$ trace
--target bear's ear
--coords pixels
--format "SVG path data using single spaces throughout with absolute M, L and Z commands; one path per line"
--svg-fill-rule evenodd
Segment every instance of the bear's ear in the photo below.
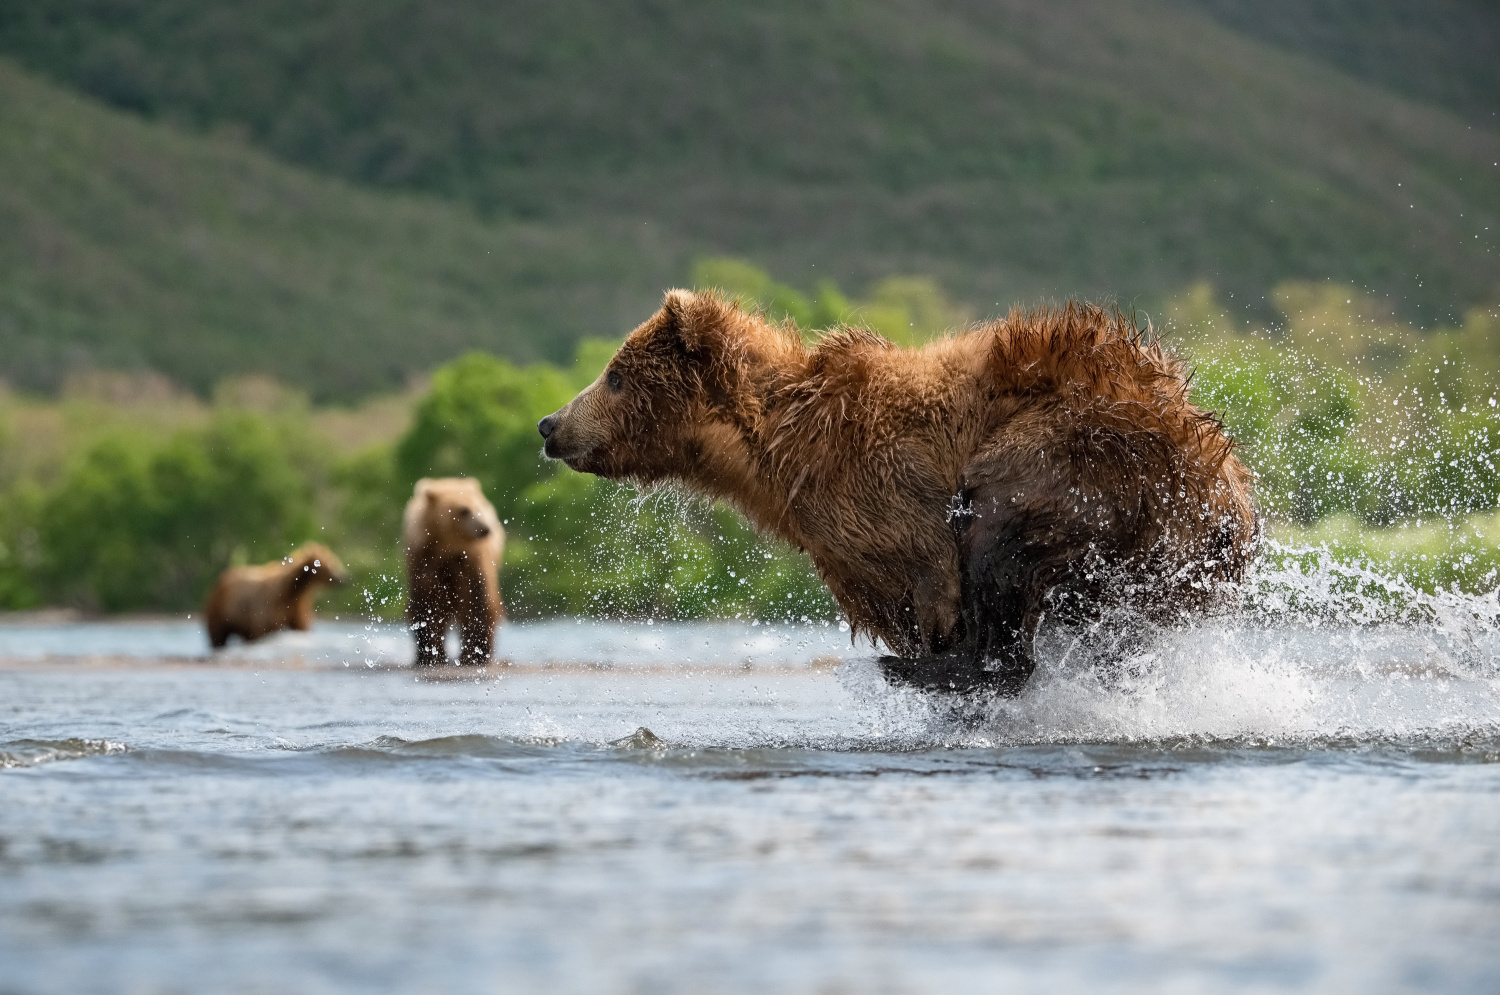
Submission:
M 661 310 L 665 328 L 675 337 L 679 339 L 688 351 L 693 351 L 698 347 L 692 321 L 692 306 L 695 295 L 689 290 L 673 289 L 665 293 Z
M 706 298 L 687 290 L 675 289 L 667 292 L 664 298 L 662 312 L 668 325 L 687 352 L 696 353 L 708 348 L 713 344 L 720 329 L 713 310 L 704 305 L 713 298 Z

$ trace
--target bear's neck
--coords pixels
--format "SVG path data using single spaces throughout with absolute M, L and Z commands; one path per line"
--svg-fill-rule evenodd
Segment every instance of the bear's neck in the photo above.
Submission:
M 731 422 L 715 420 L 707 423 L 699 430 L 693 444 L 694 453 L 683 481 L 690 488 L 709 497 L 729 503 L 761 530 L 775 534 L 800 548 L 802 544 L 793 521 L 789 518 L 786 496 L 763 471 L 755 433 Z
M 801 550 L 806 545 L 794 508 L 796 489 L 771 470 L 770 450 L 780 413 L 770 399 L 779 392 L 804 380 L 809 355 L 799 343 L 783 343 L 777 354 L 755 356 L 741 368 L 736 383 L 726 384 L 719 402 L 703 417 L 692 441 L 693 451 L 683 480 L 691 489 L 731 504 L 760 530 L 774 534 Z M 807 475 L 822 473 L 823 467 L 807 466 Z

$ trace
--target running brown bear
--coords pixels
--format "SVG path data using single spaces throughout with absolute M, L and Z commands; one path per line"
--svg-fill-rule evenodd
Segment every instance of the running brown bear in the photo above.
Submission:
M 1124 590 L 1151 590 L 1140 602 L 1158 609 L 1199 605 L 1215 583 L 1240 579 L 1258 539 L 1251 475 L 1236 457 L 1219 421 L 1190 404 L 1183 366 L 1123 316 L 1086 303 L 1012 314 L 913 349 L 902 349 L 864 329 L 838 328 L 808 347 L 791 325 L 773 325 L 716 295 L 674 290 L 657 313 L 631 333 L 596 382 L 538 425 L 548 454 L 576 470 L 647 486 L 670 481 L 734 505 L 758 527 L 807 552 L 856 631 L 878 637 L 899 656 L 886 665 L 890 675 L 922 686 L 1019 692 L 1034 668 L 1032 641 L 1044 610 L 1065 603 L 1084 618 Z

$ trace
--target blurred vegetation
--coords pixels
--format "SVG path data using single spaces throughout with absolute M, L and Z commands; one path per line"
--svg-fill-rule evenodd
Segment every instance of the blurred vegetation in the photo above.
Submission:
M 1500 375 L 1500 309 L 1472 308 L 1459 327 L 1441 328 L 1425 334 L 1397 320 L 1373 298 L 1344 287 L 1289 282 L 1274 292 L 1286 322 L 1273 328 L 1237 326 L 1204 285 L 1194 288 L 1170 306 L 1165 330 L 1198 360 L 1194 396 L 1199 405 L 1220 413 L 1239 443 L 1241 456 L 1258 472 L 1261 507 L 1274 519 L 1304 524 L 1342 513 L 1374 526 L 1431 516 L 1455 517 L 1500 506 Z
M 298 426 L 224 408 L 203 429 L 181 431 L 164 440 L 129 432 L 110 434 L 91 444 L 71 465 L 59 483 L 37 506 L 35 520 L 41 555 L 36 572 L 38 587 L 52 598 L 111 611 L 192 604 L 199 600 L 224 564 L 276 560 L 298 539 L 312 534 L 313 483 L 321 461 Z
M 754 533 L 734 512 L 667 490 L 645 496 L 542 459 L 535 423 L 595 378 L 619 343 L 585 339 L 568 366 L 515 363 L 476 351 L 440 367 L 420 386 L 352 408 L 313 407 L 304 393 L 257 376 L 225 381 L 206 402 L 154 375 L 100 374 L 70 378 L 57 400 L 0 394 L 0 607 L 67 604 L 94 610 L 193 610 L 217 571 L 230 563 L 270 560 L 312 537 L 332 544 L 352 569 L 356 582 L 324 601 L 330 611 L 398 618 L 403 606 L 400 513 L 418 477 L 462 474 L 479 479 L 508 529 L 503 591 L 513 617 L 578 614 L 631 617 L 831 618 L 836 608 L 805 557 Z M 1331 284 L 1286 283 L 1274 292 L 1284 320 L 1271 326 L 1243 324 L 1205 284 L 1189 287 L 1166 308 L 1159 331 L 1196 363 L 1194 398 L 1222 416 L 1259 479 L 1259 500 L 1276 539 L 1320 545 L 1426 587 L 1494 588 L 1500 557 L 1500 311 L 1478 308 L 1457 325 L 1423 333 L 1393 316 L 1374 298 Z M 778 320 L 792 319 L 810 336 L 835 323 L 864 323 L 896 340 L 918 343 L 964 323 L 968 315 L 931 280 L 903 276 L 878 283 L 858 299 L 828 281 L 803 290 L 741 260 L 713 256 L 695 264 L 693 285 L 717 288 Z
M 894 272 L 926 272 L 981 316 L 1022 300 L 1073 295 L 1156 303 L 1192 280 L 1211 278 L 1236 314 L 1275 321 L 1271 287 L 1307 274 L 1367 288 L 1399 303 L 1403 319 L 1434 328 L 1495 295 L 1500 208 L 1500 127 L 1494 118 L 1496 6 L 1486 0 L 1275 0 L 1274 13 L 1224 0 L 926 5 L 646 0 L 291 2 L 286 0 L 30 0 L 0 5 L 0 50 L 34 76 L 0 65 L 0 339 L 13 385 L 50 390 L 85 366 L 154 368 L 205 395 L 220 378 L 256 370 L 299 386 L 320 403 L 376 394 L 473 348 L 525 362 L 566 363 L 578 338 L 629 325 L 701 254 L 752 256 L 807 285 L 805 306 L 836 310 L 816 278 L 865 289 Z
M 1468 590 L 1494 589 L 1500 564 L 1500 532 L 1496 531 L 1495 509 L 1500 506 L 1500 307 L 1472 308 L 1459 325 L 1422 332 L 1398 320 L 1376 299 L 1345 286 L 1288 282 L 1273 294 L 1285 321 L 1271 327 L 1239 325 L 1206 285 L 1193 286 L 1167 307 L 1165 334 L 1197 360 L 1194 394 L 1197 404 L 1220 413 L 1238 442 L 1240 455 L 1259 474 L 1258 497 L 1274 538 L 1296 545 L 1325 545 L 1341 559 L 1361 562 L 1427 589 L 1457 585 Z
M 1493 509 L 1464 515 L 1407 519 L 1387 527 L 1373 527 L 1348 513 L 1335 513 L 1315 523 L 1275 522 L 1271 535 L 1284 547 L 1267 554 L 1282 564 L 1294 560 L 1307 567 L 1325 551 L 1334 562 L 1373 571 L 1383 578 L 1408 583 L 1418 590 L 1494 591 L 1500 583 L 1500 514 Z
M 297 542 L 315 535 L 319 492 L 326 491 L 333 448 L 310 429 L 310 412 L 303 399 L 260 379 L 226 383 L 212 406 L 175 392 L 159 378 L 104 374 L 73 383 L 60 402 L 44 402 L 7 395 L 0 404 L 0 528 L 0 603 L 10 608 L 59 603 L 100 611 L 179 608 L 196 606 L 219 571 L 227 565 L 276 559 Z
M 771 321 L 793 320 L 804 333 L 827 329 L 841 323 L 867 326 L 899 345 L 912 345 L 964 326 L 973 319 L 967 308 L 950 301 L 936 281 L 928 277 L 892 276 L 875 283 L 866 300 L 854 301 L 844 295 L 832 281 L 822 280 L 810 294 L 774 280 L 768 273 L 746 262 L 731 258 L 707 258 L 698 260 L 693 267 L 693 287 L 720 290 L 747 307 L 762 311 Z

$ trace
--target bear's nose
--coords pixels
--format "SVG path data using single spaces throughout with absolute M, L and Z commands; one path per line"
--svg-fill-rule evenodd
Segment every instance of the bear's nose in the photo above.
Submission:
M 484 538 L 488 536 L 491 531 L 489 527 L 481 524 L 476 530 L 476 538 Z
M 552 435 L 556 428 L 558 420 L 556 414 L 544 417 L 538 424 L 538 430 L 544 439 L 548 439 Z

